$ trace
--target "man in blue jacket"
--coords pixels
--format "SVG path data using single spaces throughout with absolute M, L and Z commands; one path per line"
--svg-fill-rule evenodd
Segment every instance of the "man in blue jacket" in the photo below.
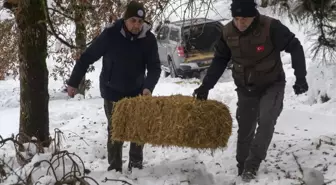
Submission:
M 106 116 L 108 120 L 108 140 L 107 145 L 109 166 L 107 171 L 114 170 L 122 173 L 122 150 L 123 142 L 115 141 L 111 142 L 111 114 L 113 106 L 113 102 L 116 102 L 126 97 L 134 97 L 140 95 L 151 95 L 159 79 L 161 71 L 156 38 L 150 31 L 151 27 L 148 23 L 144 21 L 145 17 L 145 11 L 143 5 L 132 0 L 128 5 L 123 18 L 114 22 L 115 23 L 104 30 L 85 51 L 81 56 L 75 65 L 68 83 L 68 95 L 72 97 L 74 96 L 81 80 L 87 71 L 89 66 L 102 57 L 103 61 L 102 70 L 100 76 L 100 87 L 101 95 L 104 100 L 104 107 Z M 131 142 L 130 146 L 128 170 L 135 168 L 142 169 L 143 155 L 143 147 Z M 147 69 L 147 77 L 145 74 Z

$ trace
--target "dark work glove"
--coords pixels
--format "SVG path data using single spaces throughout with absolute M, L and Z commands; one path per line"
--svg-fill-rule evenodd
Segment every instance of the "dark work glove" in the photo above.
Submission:
M 308 86 L 307 82 L 305 78 L 301 79 L 297 79 L 294 85 L 293 86 L 294 91 L 296 95 L 297 95 L 307 92 L 309 87 Z
M 209 89 L 202 85 L 201 86 L 194 90 L 193 94 L 194 98 L 196 96 L 197 99 L 200 100 L 207 100 L 209 91 Z

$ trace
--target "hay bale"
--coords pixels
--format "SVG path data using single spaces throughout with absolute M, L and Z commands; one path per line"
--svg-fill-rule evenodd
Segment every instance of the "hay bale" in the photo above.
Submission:
M 143 144 L 148 143 L 153 145 L 166 146 L 172 146 L 185 147 L 199 149 L 213 149 L 226 147 L 228 141 L 232 131 L 232 119 L 228 107 L 222 103 L 214 100 L 201 101 L 189 96 L 175 95 L 170 96 L 161 96 L 157 97 L 145 96 L 140 96 L 133 98 L 125 98 L 115 104 L 112 119 L 112 140 L 125 141 L 130 141 Z

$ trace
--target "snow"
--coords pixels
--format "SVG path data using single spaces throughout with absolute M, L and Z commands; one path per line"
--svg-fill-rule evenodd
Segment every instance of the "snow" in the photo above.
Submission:
M 9 11 L 9 10 L 3 8 L 1 9 L 0 10 L 0 20 L 4 20 L 13 18 L 13 17 Z M 2 3 L 2 1 L 0 1 L 1 5 Z
M 108 166 L 106 146 L 107 136 L 107 125 L 103 107 L 103 101 L 100 97 L 98 81 L 101 67 L 101 60 L 94 63 L 96 70 L 86 76 L 93 81 L 93 87 L 88 91 L 86 100 L 79 96 L 71 99 L 65 94 L 60 92 L 63 84 L 61 81 L 54 81 L 51 77 L 49 83 L 50 101 L 49 105 L 50 123 L 50 131 L 53 138 L 58 128 L 63 133 L 61 149 L 78 155 L 83 161 L 86 169 L 91 171 L 86 175 L 93 178 L 100 184 L 119 185 L 123 183 L 109 180 L 114 179 L 124 180 L 131 184 L 144 185 L 182 185 L 186 184 L 201 185 L 216 185 L 229 184 L 236 180 L 237 173 L 235 156 L 237 131 L 237 123 L 234 119 L 233 132 L 228 144 L 228 148 L 222 151 L 200 151 L 175 147 L 167 148 L 162 148 L 145 145 L 144 152 L 144 170 L 135 170 L 131 173 L 126 172 L 128 161 L 128 152 L 129 146 L 126 142 L 123 149 L 124 173 L 106 172 Z M 307 185 L 320 185 L 322 179 L 331 185 L 335 185 L 336 167 L 336 153 L 335 149 L 336 141 L 336 65 L 322 66 L 311 59 L 309 49 L 310 40 L 297 25 L 290 24 L 287 18 L 274 15 L 286 25 L 295 33 L 302 43 L 306 52 L 308 71 L 307 79 L 310 87 L 307 93 L 299 96 L 295 95 L 292 88 L 295 80 L 289 54 L 283 53 L 282 56 L 287 78 L 287 84 L 285 94 L 284 109 L 278 120 L 274 136 L 266 159 L 261 165 L 257 181 L 249 184 L 264 185 L 280 185 L 299 184 L 304 180 Z M 74 164 L 70 157 L 72 157 L 83 171 L 80 161 L 72 153 L 65 157 L 65 167 L 52 156 L 54 145 L 47 149 L 46 153 L 36 154 L 22 170 L 15 158 L 14 144 L 9 143 L 0 148 L 0 158 L 12 166 L 16 173 L 24 176 L 32 170 L 35 165 L 32 181 L 41 184 L 54 184 L 56 180 L 49 168 L 50 164 L 44 162 L 40 164 L 36 163 L 42 160 L 54 161 L 53 165 L 58 178 L 60 178 L 69 171 Z M 0 81 L 0 134 L 4 139 L 18 133 L 20 104 L 19 91 L 19 82 L 9 78 L 4 81 Z M 199 86 L 199 81 L 195 79 L 182 80 L 162 77 L 159 81 L 154 92 L 154 96 L 178 94 L 191 95 L 194 89 Z M 230 71 L 226 71 L 214 89 L 210 91 L 209 98 L 221 101 L 228 105 L 234 118 L 237 98 L 235 91 L 235 86 L 232 80 Z M 229 17 L 227 2 L 216 2 L 217 11 L 223 15 L 209 14 L 214 17 Z M 17 176 L 13 173 L 3 184 L 9 184 L 17 181 Z M 35 147 L 31 144 L 25 146 L 29 150 L 30 156 L 37 152 Z M 52 69 L 55 62 L 48 58 L 48 69 Z M 322 103 L 321 97 L 327 93 L 330 100 Z M 268 10 L 260 9 L 262 13 L 271 14 Z M 299 166 L 302 167 L 304 176 L 300 173 Z M 311 178 L 315 175 L 319 178 Z M 22 153 L 23 157 L 28 154 Z M 320 182 L 310 182 L 316 180 Z

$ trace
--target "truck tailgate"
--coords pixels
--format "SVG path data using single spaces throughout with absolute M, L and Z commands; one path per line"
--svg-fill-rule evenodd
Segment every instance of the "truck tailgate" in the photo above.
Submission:
M 214 52 L 208 52 L 204 53 L 189 53 L 187 58 L 185 59 L 184 63 L 197 63 L 199 67 L 210 65 L 211 62 L 213 57 L 214 57 Z

